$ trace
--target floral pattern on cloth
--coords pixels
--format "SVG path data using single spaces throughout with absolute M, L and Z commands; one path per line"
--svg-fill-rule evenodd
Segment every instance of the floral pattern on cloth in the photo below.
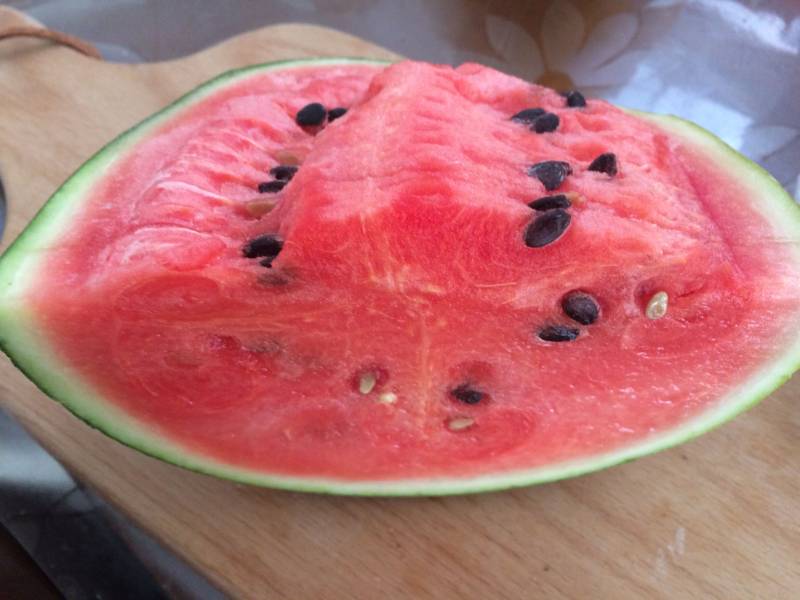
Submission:
M 551 0 L 525 3 L 527 10 L 512 9 L 510 4 L 486 15 L 484 25 L 488 57 L 486 63 L 529 80 L 562 90 L 572 88 L 630 107 L 678 115 L 699 123 L 771 172 L 800 201 L 800 114 L 796 109 L 796 98 L 800 97 L 800 11 L 771 10 L 769 2 L 722 0 L 656 0 L 629 2 Z

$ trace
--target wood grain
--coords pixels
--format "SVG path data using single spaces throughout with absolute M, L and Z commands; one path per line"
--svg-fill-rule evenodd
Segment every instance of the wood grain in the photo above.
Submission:
M 144 456 L 100 435 L 45 397 L 4 359 L 0 365 L 0 401 L 79 476 L 236 598 L 400 598 L 800 598 L 800 381 L 795 379 L 754 410 L 721 429 L 685 446 L 600 473 L 560 483 L 500 493 L 437 499 L 356 499 L 297 494 L 247 487 L 191 473 Z M 364 41 L 331 30 L 302 25 L 278 25 L 255 31 L 185 59 L 164 63 L 137 65 L 105 64 L 42 41 L 11 39 L 0 44 L 0 170 L 11 205 L 4 246 L 15 237 L 58 184 L 104 142 L 198 83 L 226 69 L 274 59 L 326 55 L 392 56 L 389 52 Z M 14 20 L 10 10 L 0 8 L 0 28 Z

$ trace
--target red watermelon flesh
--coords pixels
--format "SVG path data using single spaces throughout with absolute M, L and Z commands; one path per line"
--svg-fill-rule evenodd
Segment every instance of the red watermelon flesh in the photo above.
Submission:
M 264 477 L 376 484 L 444 479 L 462 481 L 568 465 L 629 448 L 701 419 L 737 395 L 796 342 L 800 320 L 800 274 L 796 210 L 781 206 L 793 223 L 760 197 L 744 160 L 737 171 L 721 158 L 723 150 L 692 142 L 690 135 L 595 100 L 570 108 L 560 94 L 477 65 L 454 68 L 404 61 L 396 65 L 326 64 L 255 70 L 211 89 L 147 131 L 93 180 L 75 212 L 39 252 L 21 298 L 56 361 L 126 419 L 179 449 L 178 454 Z M 525 245 L 526 228 L 541 215 L 527 203 L 550 194 L 567 194 L 569 223 L 560 238 L 539 248 Z M 321 127 L 302 127 L 294 120 L 299 109 L 312 102 L 349 109 L 345 115 Z M 563 299 L 576 290 L 592 297 L 600 311 L 594 323 L 583 325 L 564 312 Z M 573 172 L 550 192 L 527 169 L 543 161 L 566 161 Z M 248 242 L 267 233 L 284 243 L 269 267 L 242 254 Z M 534 106 L 558 115 L 558 129 L 540 134 L 510 116 Z M 280 192 L 258 194 L 272 167 L 287 162 L 300 167 Z M 658 291 L 668 294 L 668 312 L 660 319 L 647 318 L 646 305 Z M 588 169 L 594 158 L 613 152 L 619 169 L 613 174 Z M 573 341 L 544 341 L 539 334 L 553 326 L 578 333 Z M 274 200 L 276 207 L 265 215 L 252 209 Z

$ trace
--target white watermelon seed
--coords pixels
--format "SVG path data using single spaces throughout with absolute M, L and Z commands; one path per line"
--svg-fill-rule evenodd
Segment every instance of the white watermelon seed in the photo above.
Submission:
M 301 161 L 299 157 L 290 150 L 280 150 L 276 152 L 275 158 L 280 164 L 288 166 L 295 166 L 299 165 Z
M 469 417 L 457 417 L 450 419 L 447 423 L 448 429 L 452 431 L 461 431 L 469 428 L 473 426 L 475 422 L 473 418 Z
M 260 217 L 271 212 L 277 203 L 274 199 L 265 199 L 257 198 L 248 202 L 244 206 L 245 210 L 252 216 L 256 217 Z
M 361 374 L 358 388 L 360 393 L 366 395 L 370 393 L 374 388 L 377 382 L 377 375 L 372 371 L 368 371 Z
M 582 206 L 586 203 L 586 198 L 582 194 L 572 191 L 574 192 L 567 192 L 564 194 L 567 198 L 573 205 Z
M 652 320 L 656 320 L 665 316 L 667 312 L 669 298 L 667 293 L 663 291 L 659 291 L 652 296 L 646 307 L 645 313 L 647 317 Z
M 392 392 L 382 392 L 378 398 L 378 402 L 385 404 L 394 404 L 397 400 L 397 395 Z

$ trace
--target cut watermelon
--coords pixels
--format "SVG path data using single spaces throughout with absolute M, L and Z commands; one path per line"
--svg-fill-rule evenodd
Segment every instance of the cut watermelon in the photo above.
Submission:
M 0 262 L 0 329 L 4 350 L 40 387 L 85 420 L 126 444 L 185 467 L 250 483 L 314 491 L 373 494 L 436 494 L 486 490 L 553 480 L 598 469 L 682 442 L 743 411 L 788 378 L 800 361 L 800 210 L 770 176 L 708 133 L 677 118 L 628 113 L 599 100 L 573 103 L 556 93 L 475 64 L 453 68 L 408 62 L 389 66 L 355 59 L 271 63 L 228 73 L 202 86 L 107 145 L 60 188 Z

